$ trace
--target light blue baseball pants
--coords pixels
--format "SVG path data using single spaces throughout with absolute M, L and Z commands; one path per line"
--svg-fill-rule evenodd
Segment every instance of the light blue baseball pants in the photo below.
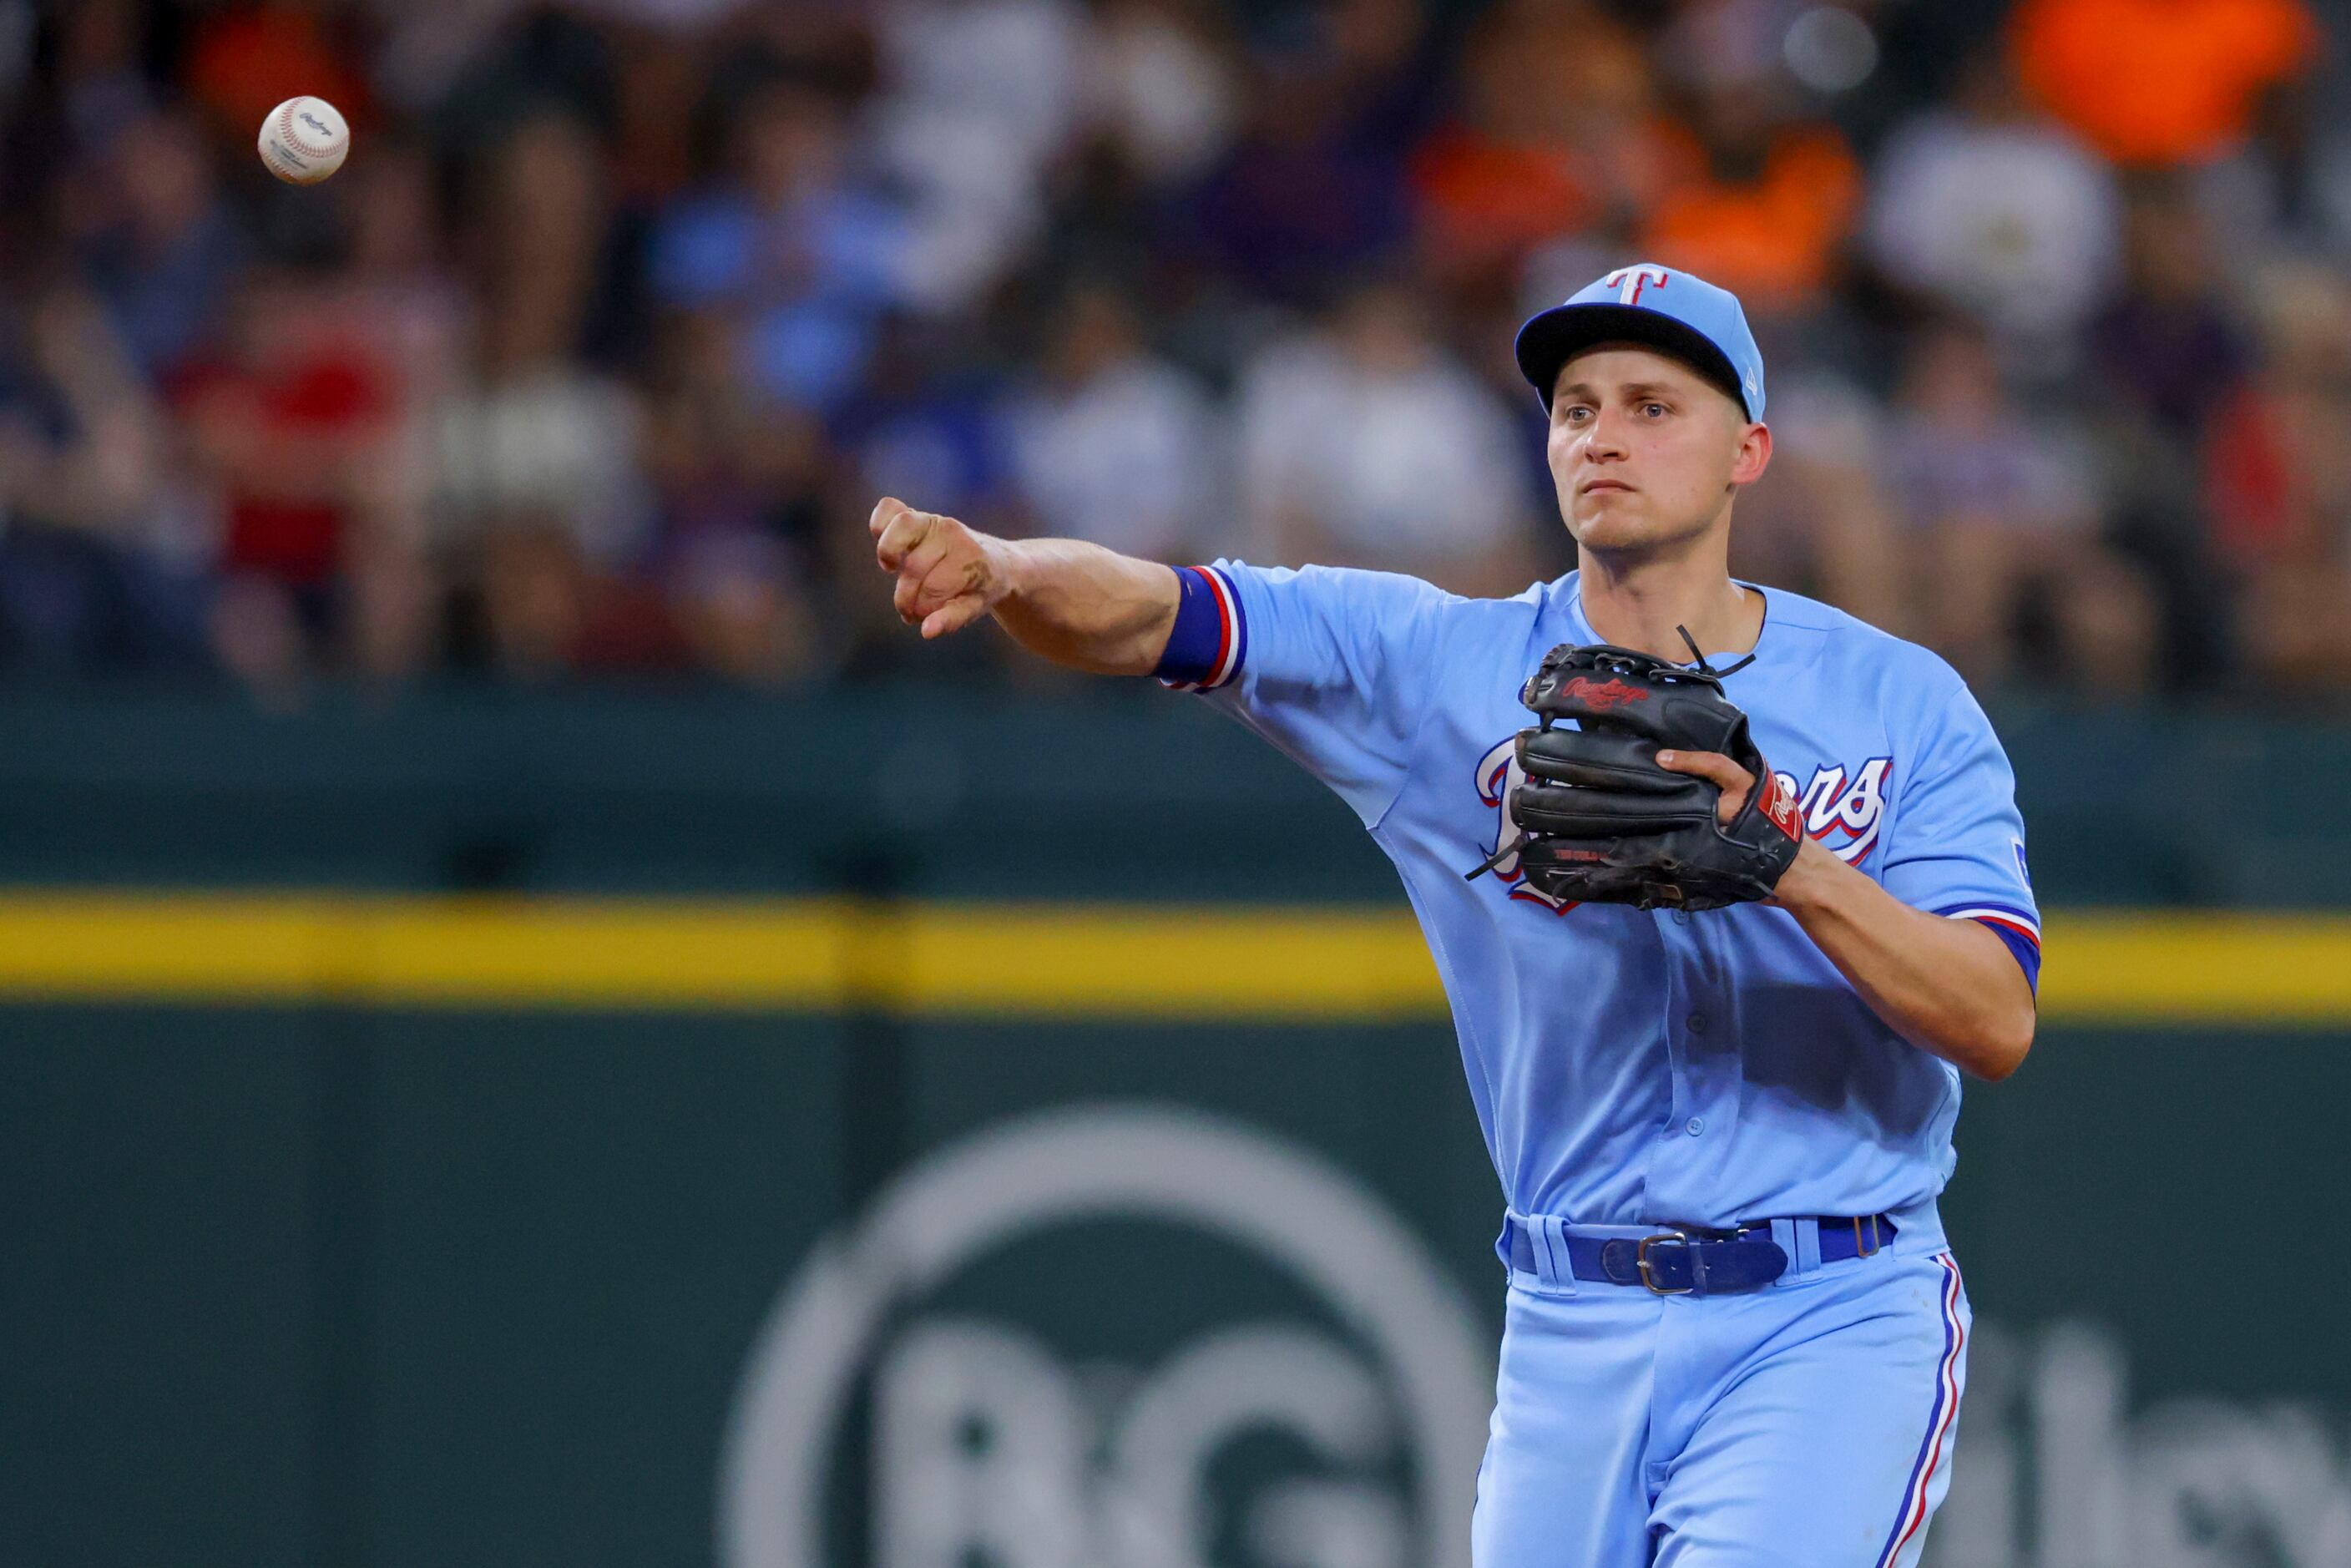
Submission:
M 1949 1482 L 1971 1314 L 1956 1262 L 1938 1249 L 1899 1249 L 1811 1268 L 1749 1294 L 1663 1297 L 1639 1288 L 1512 1273 L 1497 1392 L 1473 1523 L 1473 1568 L 1914 1568 Z

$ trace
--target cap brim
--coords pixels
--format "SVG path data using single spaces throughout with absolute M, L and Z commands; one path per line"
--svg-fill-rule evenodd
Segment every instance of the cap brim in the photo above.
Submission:
M 1521 329 L 1514 345 L 1520 369 L 1549 410 L 1560 369 L 1575 355 L 1601 342 L 1628 341 L 1656 350 L 1688 363 L 1752 415 L 1729 356 L 1697 329 L 1662 312 L 1631 306 L 1597 302 L 1558 306 L 1532 317 Z

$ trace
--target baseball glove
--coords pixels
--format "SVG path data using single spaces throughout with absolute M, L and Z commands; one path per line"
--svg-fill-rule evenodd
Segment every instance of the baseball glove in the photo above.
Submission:
M 1511 817 L 1521 832 L 1468 876 L 1474 878 L 1515 853 L 1527 884 L 1558 900 L 1703 910 L 1766 898 L 1794 859 L 1801 841 L 1796 808 L 1750 738 L 1748 716 L 1725 695 L 1720 673 L 1701 663 L 1695 670 L 1623 647 L 1562 644 L 1548 653 L 1520 695 L 1541 722 L 1517 737 L 1517 755 L 1526 780 L 1511 793 Z M 1758 782 L 1728 828 L 1719 821 L 1719 788 L 1709 780 L 1662 768 L 1655 759 L 1659 748 L 1721 753 L 1754 775 Z

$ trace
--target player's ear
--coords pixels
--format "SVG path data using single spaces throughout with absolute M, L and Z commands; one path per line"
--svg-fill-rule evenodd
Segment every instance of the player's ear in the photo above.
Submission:
M 1769 427 L 1760 423 L 1746 423 L 1741 428 L 1739 446 L 1730 479 L 1734 486 L 1746 486 L 1760 478 L 1767 469 L 1772 450 L 1772 440 Z

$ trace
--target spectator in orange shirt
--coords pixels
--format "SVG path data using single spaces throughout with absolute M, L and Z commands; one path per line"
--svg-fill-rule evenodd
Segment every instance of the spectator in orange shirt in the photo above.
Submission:
M 2034 97 L 2110 159 L 2124 165 L 2161 166 L 2203 162 L 2226 154 L 2247 138 L 2265 95 L 2300 75 L 2313 61 L 2320 41 L 2316 25 L 2302 0 L 2025 0 L 2014 17 L 2010 39 L 2019 77 Z
M 1531 248 L 1562 235 L 1596 230 L 1618 234 L 1640 217 L 1666 182 L 1665 150 L 1649 65 L 1637 39 L 1583 0 L 1508 0 L 1479 21 L 1464 53 L 1458 110 L 1413 152 L 1409 166 L 1420 245 L 1438 272 L 1458 277 L 1513 265 Z
M 1695 128 L 1681 154 L 1685 175 L 1661 196 L 1643 234 L 1639 248 L 1645 256 L 1701 275 L 1742 296 L 1750 310 L 1771 314 L 1799 310 L 1832 280 L 1864 193 L 1861 169 L 1841 134 L 1828 125 L 1783 119 L 1774 90 L 1761 83 L 1718 86 L 1699 99 Z
M 238 141 L 258 126 L 275 105 L 298 92 L 317 95 L 336 105 L 352 124 L 365 129 L 371 101 L 367 78 L 351 61 L 345 45 L 353 19 L 313 0 L 266 0 L 262 3 L 220 8 L 199 22 L 186 67 L 186 85 L 193 99 L 212 113 L 224 134 Z

